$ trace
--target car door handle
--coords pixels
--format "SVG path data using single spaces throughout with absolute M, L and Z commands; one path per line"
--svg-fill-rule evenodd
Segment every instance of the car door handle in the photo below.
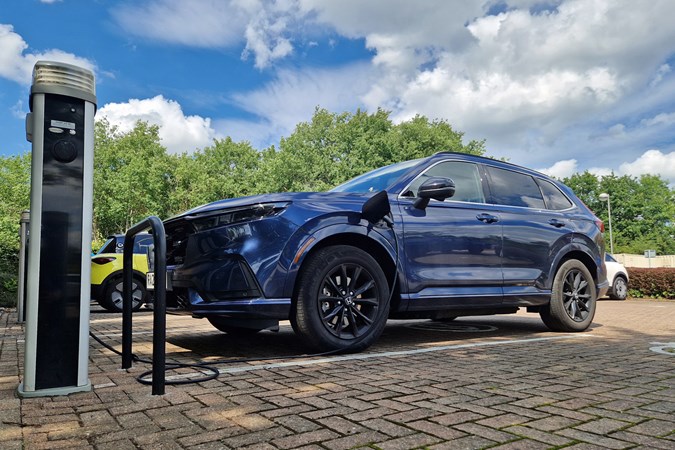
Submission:
M 565 226 L 567 224 L 563 221 L 562 221 L 555 219 L 550 219 L 548 223 L 553 226 L 557 228 L 560 228 Z
M 496 216 L 485 213 L 481 213 L 483 214 L 478 214 L 476 217 L 478 220 L 488 224 L 498 222 L 499 218 Z

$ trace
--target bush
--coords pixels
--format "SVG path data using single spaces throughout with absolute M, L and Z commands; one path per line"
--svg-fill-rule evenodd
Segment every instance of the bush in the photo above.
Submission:
M 0 249 L 0 307 L 12 307 L 16 306 L 17 296 L 18 270 L 18 259 L 16 253 L 9 251 L 6 249 Z
M 627 268 L 628 274 L 630 278 L 630 290 L 629 292 L 632 297 L 643 298 L 647 297 L 658 298 L 675 299 L 675 268 Z

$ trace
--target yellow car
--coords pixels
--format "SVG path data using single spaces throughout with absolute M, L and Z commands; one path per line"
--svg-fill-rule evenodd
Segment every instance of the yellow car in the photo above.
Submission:
M 102 307 L 109 311 L 122 312 L 123 259 L 124 235 L 110 236 L 99 252 L 92 256 L 91 273 L 91 291 L 92 299 L 96 300 Z M 132 307 L 134 311 L 140 309 L 143 304 L 151 301 L 151 297 L 146 292 L 146 275 L 148 271 L 147 248 L 153 244 L 153 237 L 149 234 L 140 234 L 135 237 L 133 253 L 133 280 Z

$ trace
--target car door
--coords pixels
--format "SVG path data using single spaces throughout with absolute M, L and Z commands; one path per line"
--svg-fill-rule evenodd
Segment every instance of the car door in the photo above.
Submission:
M 535 178 L 530 174 L 487 165 L 486 169 L 491 193 L 491 200 L 495 205 L 501 219 L 503 234 L 503 250 L 502 269 L 504 280 L 505 303 L 536 304 L 550 296 L 550 282 L 547 280 L 553 260 L 559 252 L 570 240 L 574 225 L 563 210 L 573 207 L 572 202 L 550 182 L 541 178 Z
M 478 164 L 462 161 L 443 161 L 432 166 L 415 179 L 399 196 L 399 208 L 403 231 L 403 261 L 409 295 L 408 311 L 441 309 L 451 306 L 479 307 L 500 303 L 502 298 L 501 249 L 502 234 L 500 218 L 495 207 L 486 203 L 485 187 L 482 167 Z M 452 178 L 456 187 L 454 196 L 443 201 L 431 200 L 426 208 L 420 209 L 413 205 L 417 190 L 422 183 L 430 177 Z

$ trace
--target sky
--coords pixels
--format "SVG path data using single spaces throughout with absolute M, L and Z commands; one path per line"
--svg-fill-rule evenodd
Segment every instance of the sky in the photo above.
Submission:
M 447 121 L 468 139 L 485 139 L 486 154 L 563 178 L 587 170 L 598 175 L 659 175 L 675 187 L 675 25 L 675 1 L 666 0 L 210 0 L 3 0 L 0 16 L 0 130 L 0 155 L 7 156 L 31 151 L 24 135 L 32 68 L 37 60 L 61 61 L 88 68 L 96 74 L 97 119 L 105 118 L 123 131 L 130 130 L 138 119 L 160 126 L 160 140 L 170 153 L 193 152 L 227 136 L 263 149 L 290 135 L 299 122 L 310 120 L 317 106 L 337 113 L 386 109 L 395 124 L 418 115 Z

